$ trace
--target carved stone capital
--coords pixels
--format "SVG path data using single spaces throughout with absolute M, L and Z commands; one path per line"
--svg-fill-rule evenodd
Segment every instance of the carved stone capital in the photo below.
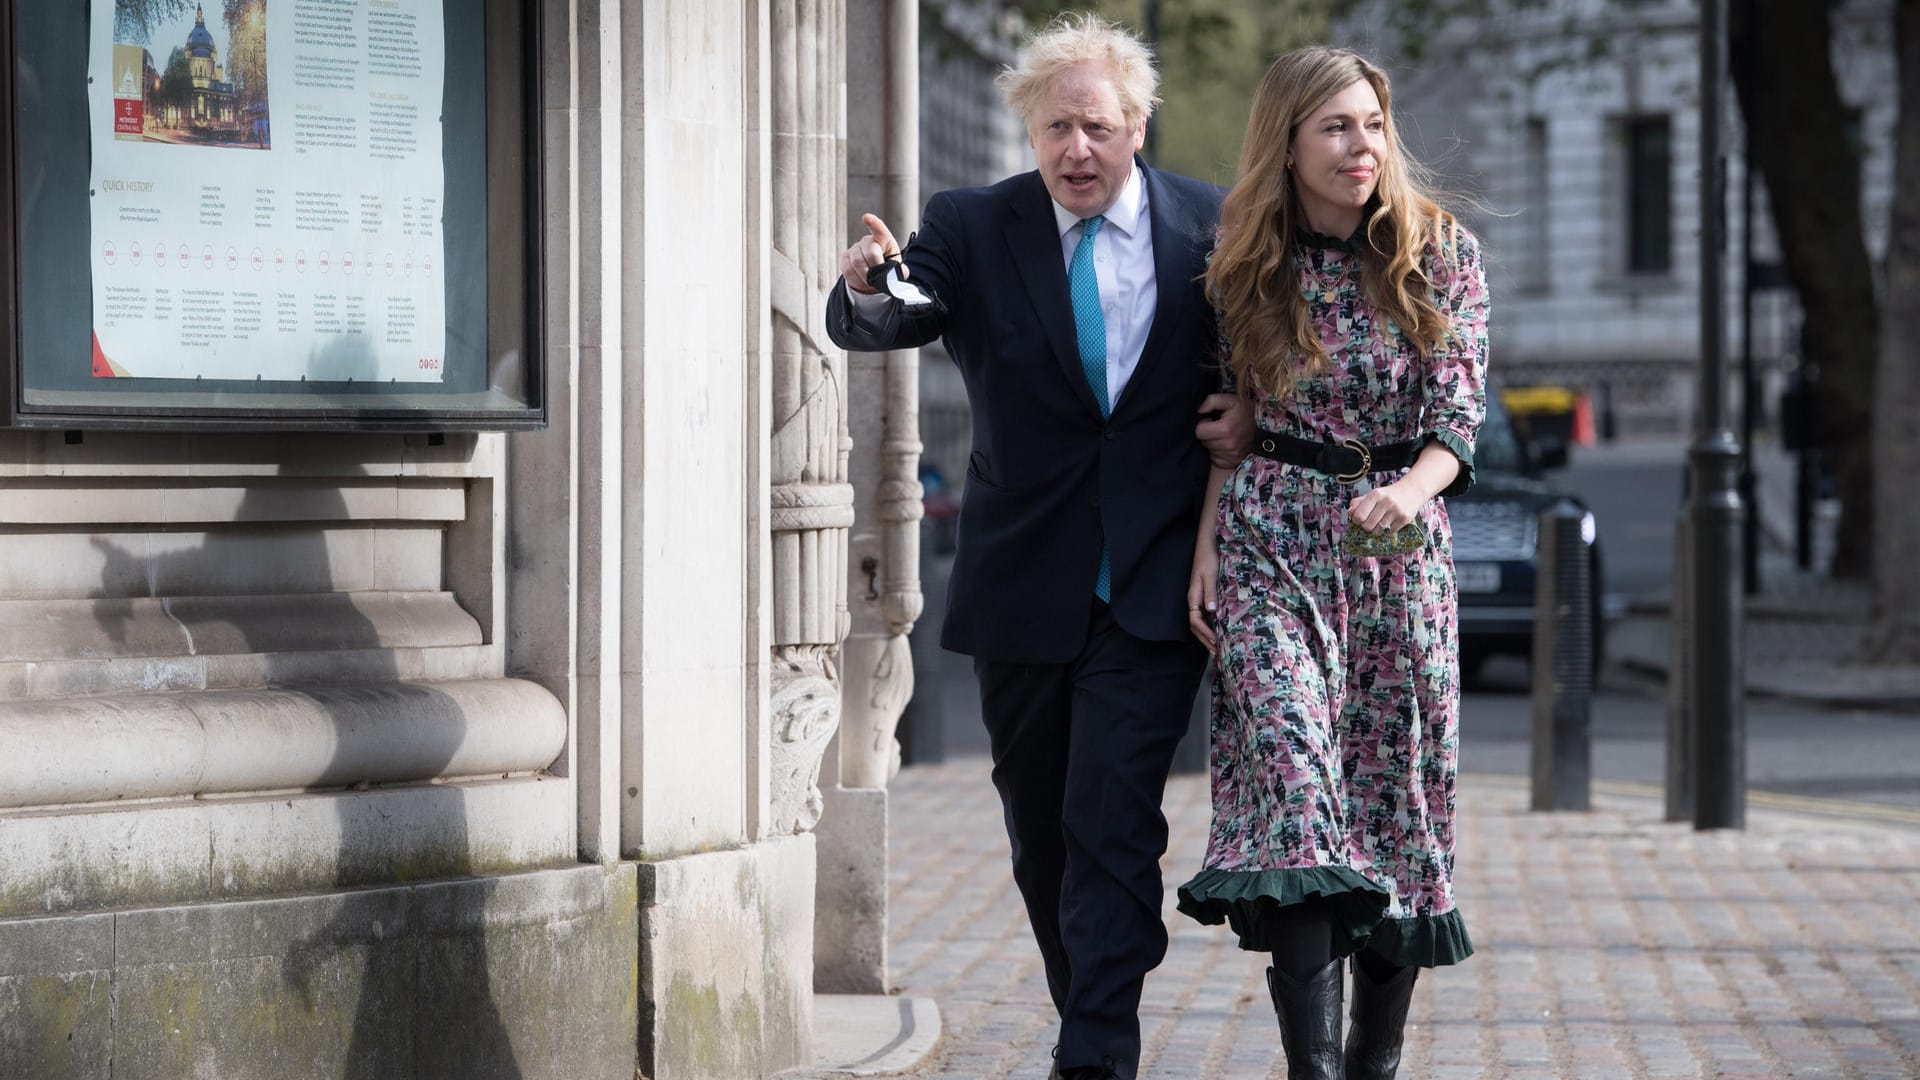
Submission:
M 818 646 L 776 648 L 771 678 L 771 824 L 775 834 L 796 834 L 810 831 L 818 822 L 825 806 L 818 784 L 823 755 L 841 719 L 841 693 L 831 648 Z

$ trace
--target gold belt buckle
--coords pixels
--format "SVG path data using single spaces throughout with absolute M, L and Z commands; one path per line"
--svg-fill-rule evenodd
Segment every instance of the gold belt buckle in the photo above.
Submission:
M 1361 463 L 1357 470 L 1349 474 L 1336 474 L 1336 479 L 1343 483 L 1353 483 L 1362 479 L 1371 473 L 1371 457 L 1369 449 L 1363 444 L 1352 438 L 1342 440 L 1341 445 L 1355 451 L 1361 456 Z

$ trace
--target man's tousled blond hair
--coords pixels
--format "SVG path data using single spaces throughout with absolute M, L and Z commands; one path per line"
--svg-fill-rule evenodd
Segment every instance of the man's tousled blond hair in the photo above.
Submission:
M 1017 65 L 1004 69 L 995 81 L 1006 101 L 1030 127 L 1035 109 L 1062 76 L 1083 64 L 1096 64 L 1106 72 L 1114 88 L 1127 124 L 1132 127 L 1147 119 L 1161 100 L 1158 94 L 1159 77 L 1150 48 L 1127 28 L 1090 13 L 1066 13 L 1029 39 Z

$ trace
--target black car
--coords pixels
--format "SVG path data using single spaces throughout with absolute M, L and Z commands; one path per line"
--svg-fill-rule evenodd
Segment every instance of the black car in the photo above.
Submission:
M 1565 443 L 1530 447 L 1520 439 L 1497 393 L 1489 392 L 1487 412 L 1475 448 L 1476 483 L 1466 494 L 1447 499 L 1459 600 L 1459 628 L 1462 674 L 1472 675 L 1489 656 L 1504 654 L 1530 656 L 1532 648 L 1539 514 L 1565 498 L 1583 510 L 1582 531 L 1589 559 L 1595 671 L 1599 668 L 1604 629 L 1602 564 L 1593 514 L 1579 495 L 1541 478 L 1541 472 L 1567 464 Z

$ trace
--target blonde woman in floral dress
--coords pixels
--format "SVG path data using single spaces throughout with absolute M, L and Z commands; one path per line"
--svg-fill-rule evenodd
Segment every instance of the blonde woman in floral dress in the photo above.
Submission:
M 1253 104 L 1236 186 L 1223 204 L 1221 232 L 1206 278 L 1221 312 L 1228 373 L 1253 403 L 1260 430 L 1253 457 L 1209 477 L 1218 510 L 1199 529 L 1189 603 L 1193 630 L 1216 658 L 1212 737 L 1214 819 L 1203 869 L 1179 891 L 1180 910 L 1206 924 L 1230 923 L 1243 948 L 1273 954 L 1268 975 L 1291 1077 L 1392 1078 L 1417 969 L 1459 963 L 1473 951 L 1452 890 L 1459 689 L 1456 596 L 1448 520 L 1441 498 L 1471 484 L 1473 447 L 1484 406 L 1488 300 L 1477 241 L 1427 195 L 1393 128 L 1387 76 L 1353 52 L 1313 47 L 1280 57 L 1266 74 Z M 1353 1025 L 1341 1047 L 1342 965 L 1353 958 Z

